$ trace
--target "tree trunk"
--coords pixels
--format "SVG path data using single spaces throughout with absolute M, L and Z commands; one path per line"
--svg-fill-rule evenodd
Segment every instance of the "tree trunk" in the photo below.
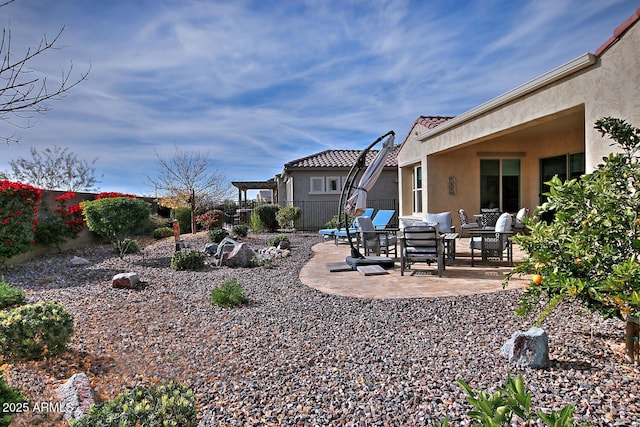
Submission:
M 626 359 L 629 363 L 640 363 L 639 344 L 640 346 L 640 319 L 636 317 L 628 317 L 627 320 L 625 330 Z

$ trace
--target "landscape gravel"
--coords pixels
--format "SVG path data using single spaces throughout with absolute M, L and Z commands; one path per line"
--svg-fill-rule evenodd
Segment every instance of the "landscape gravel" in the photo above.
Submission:
M 262 267 L 235 269 L 208 264 L 203 271 L 172 271 L 169 266 L 175 243 L 170 239 L 150 243 L 142 253 L 119 259 L 108 246 L 94 246 L 37 258 L 4 271 L 5 281 L 26 291 L 29 302 L 54 300 L 68 307 L 75 317 L 75 330 L 68 354 L 46 362 L 32 362 L 6 366 L 6 376 L 35 402 L 51 400 L 56 388 L 75 372 L 87 372 L 98 395 L 105 399 L 137 385 L 150 385 L 169 378 L 189 385 L 198 397 L 199 426 L 281 425 L 286 426 L 427 426 L 449 417 L 451 425 L 472 426 L 464 393 L 455 380 L 462 379 L 476 389 L 494 391 L 503 384 L 508 373 L 522 373 L 535 410 L 548 412 L 574 404 L 576 419 L 595 425 L 640 426 L 640 370 L 622 358 L 623 321 L 605 320 L 568 303 L 560 307 L 541 325 L 549 333 L 551 368 L 543 370 L 516 367 L 498 354 L 501 346 L 515 331 L 525 331 L 533 324 L 533 317 L 519 318 L 513 312 L 522 291 L 509 290 L 485 295 L 415 299 L 359 299 L 324 294 L 301 283 L 298 271 L 312 258 L 312 246 L 322 241 L 316 234 L 291 233 L 291 256 L 274 262 L 272 268 Z M 237 308 L 222 308 L 211 305 L 210 290 L 232 278 L 242 285 L 251 303 Z M 143 285 L 139 290 L 112 289 L 111 280 L 116 273 L 137 272 Z M 62 418 L 54 414 L 33 415 L 15 423 L 53 425 Z M 206 233 L 183 236 L 188 247 L 202 249 L 206 241 Z M 271 234 L 259 234 L 245 239 L 255 250 L 264 247 Z M 90 260 L 87 266 L 70 267 L 68 261 L 75 255 Z

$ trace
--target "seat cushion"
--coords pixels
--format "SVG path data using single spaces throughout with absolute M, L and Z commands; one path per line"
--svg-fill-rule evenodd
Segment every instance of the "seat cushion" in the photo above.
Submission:
M 439 213 L 427 213 L 425 219 L 426 222 L 430 224 L 437 223 L 439 226 L 439 231 L 442 233 L 446 233 L 451 232 L 452 226 L 452 221 L 451 212 L 443 212 Z
M 511 214 L 505 212 L 505 213 L 501 214 L 497 221 L 496 220 L 495 230 L 497 233 L 500 232 L 508 232 L 512 231 L 512 221 Z

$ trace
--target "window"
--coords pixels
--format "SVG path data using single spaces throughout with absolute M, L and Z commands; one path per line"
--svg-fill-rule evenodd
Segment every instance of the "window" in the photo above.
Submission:
M 585 155 L 583 151 L 579 153 L 575 153 L 551 157 L 540 159 L 540 205 L 547 199 L 543 194 L 549 191 L 549 186 L 544 184 L 557 175 L 562 181 L 579 177 L 585 173 Z
M 311 177 L 310 186 L 310 193 L 324 193 L 325 189 L 324 184 L 325 184 L 324 177 Z
M 520 207 L 520 159 L 480 159 L 480 198 L 481 208 L 497 208 L 507 212 L 516 212 Z
M 416 166 L 413 171 L 412 184 L 412 205 L 413 213 L 422 213 L 422 166 Z
M 329 193 L 336 193 L 341 192 L 342 187 L 340 183 L 341 180 L 340 177 L 327 177 L 326 180 L 326 192 Z

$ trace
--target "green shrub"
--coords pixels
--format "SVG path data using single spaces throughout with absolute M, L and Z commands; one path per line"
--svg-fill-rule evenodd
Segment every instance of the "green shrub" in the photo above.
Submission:
M 173 211 L 173 217 L 179 221 L 179 230 L 181 234 L 186 234 L 191 232 L 191 208 L 175 208 Z
M 88 414 L 78 422 L 72 422 L 71 425 L 77 427 L 110 427 L 133 426 L 162 426 L 195 427 L 197 423 L 196 395 L 184 385 L 174 382 L 167 382 L 149 388 L 139 387 L 123 392 L 113 400 L 92 406 Z
M 21 289 L 14 287 L 10 285 L 2 278 L 0 281 L 0 309 L 3 309 L 23 304 L 25 300 L 25 294 Z
M 249 227 L 245 224 L 239 224 L 232 227 L 232 233 L 240 237 L 245 237 L 248 235 L 249 231 Z
M 299 219 L 302 215 L 302 211 L 300 207 L 286 206 L 278 210 L 276 214 L 276 219 L 281 229 L 282 228 L 293 227 L 293 222 Z
M 289 238 L 285 235 L 282 234 L 274 236 L 267 241 L 267 246 L 272 247 L 270 246 L 274 246 L 277 247 L 281 241 L 283 241 L 290 242 Z
M 0 312 L 0 354 L 8 361 L 15 361 L 38 360 L 58 355 L 64 352 L 73 332 L 73 317 L 65 307 L 53 302 L 41 302 L 34 304 L 26 305 L 7 311 Z
M 203 268 L 205 264 L 205 258 L 204 254 L 196 250 L 190 249 L 183 249 L 185 250 L 178 251 L 173 254 L 171 261 L 171 268 L 178 271 L 190 270 L 199 270 Z
M 224 238 L 228 236 L 228 232 L 225 230 L 221 228 L 216 228 L 211 230 L 210 230 L 208 234 L 208 237 L 211 242 L 220 243 Z
M 152 234 L 152 237 L 156 239 L 161 239 L 173 236 L 173 229 L 168 227 L 159 227 L 154 230 Z
M 232 307 L 241 305 L 247 302 L 248 300 L 241 285 L 234 279 L 230 279 L 219 286 L 214 288 L 211 293 L 211 302 L 213 305 L 225 307 Z
M 136 240 L 126 238 L 118 242 L 116 247 L 119 253 L 125 254 L 129 254 L 138 253 L 140 250 L 137 240 Z
M 116 197 L 114 198 L 104 198 L 91 201 L 86 201 L 81 203 L 88 228 L 100 235 L 109 239 L 116 249 L 120 259 L 126 254 L 121 250 L 127 247 L 123 242 L 125 238 L 133 234 L 147 223 L 150 213 L 150 204 L 140 199 L 125 197 Z
M 0 427 L 7 427 L 11 424 L 12 416 L 10 409 L 13 407 L 28 409 L 28 402 L 21 392 L 18 390 L 13 388 L 6 382 L 2 371 L 0 369 L 0 408 L 4 408 L 0 410 Z
M 255 232 L 267 231 L 272 232 L 276 231 L 278 227 L 278 222 L 276 219 L 276 215 L 280 208 L 276 205 L 270 204 L 266 204 L 257 207 L 252 211 L 251 220 L 252 227 Z

